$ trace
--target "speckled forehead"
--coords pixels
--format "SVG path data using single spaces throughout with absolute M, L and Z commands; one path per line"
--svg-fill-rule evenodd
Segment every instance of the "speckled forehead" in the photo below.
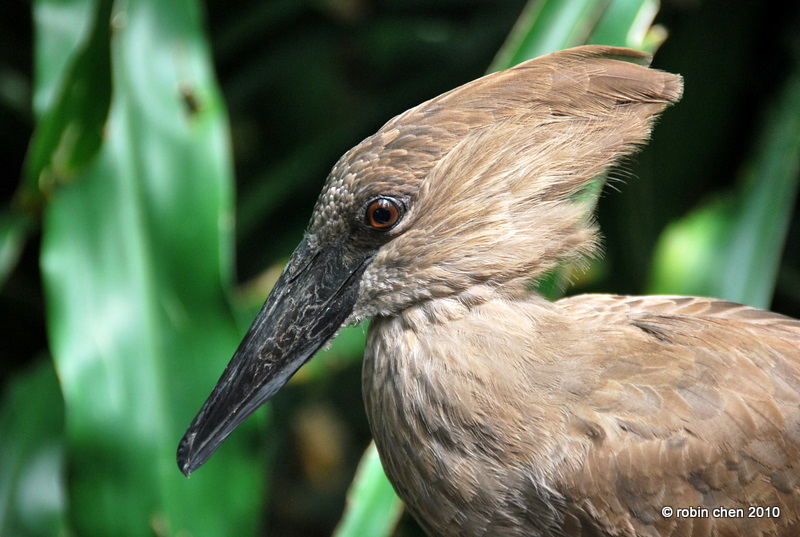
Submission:
M 338 161 L 330 173 L 313 212 L 309 229 L 309 237 L 312 243 L 328 243 L 349 232 L 351 224 L 357 216 L 361 205 L 378 196 L 389 196 L 406 199 L 412 198 L 425 177 L 452 144 L 447 143 L 453 134 L 429 125 L 401 125 L 390 128 L 386 128 L 371 136 L 349 151 Z

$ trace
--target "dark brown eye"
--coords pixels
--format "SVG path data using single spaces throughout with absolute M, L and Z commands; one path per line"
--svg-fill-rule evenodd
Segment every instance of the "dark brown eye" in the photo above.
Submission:
M 368 203 L 365 215 L 365 223 L 372 228 L 380 230 L 387 230 L 394 226 L 399 221 L 401 214 L 400 208 L 396 202 L 388 198 L 378 198 Z

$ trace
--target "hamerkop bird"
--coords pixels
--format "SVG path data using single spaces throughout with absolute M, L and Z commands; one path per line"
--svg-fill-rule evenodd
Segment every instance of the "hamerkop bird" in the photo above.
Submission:
M 681 77 L 648 68 L 646 54 L 622 48 L 586 46 L 546 55 L 464 85 L 401 114 L 343 156 L 331 171 L 306 233 L 222 377 L 179 445 L 178 466 L 187 475 L 204 463 L 234 428 L 270 397 L 343 325 L 370 318 L 363 373 L 363 395 L 370 424 L 386 473 L 410 511 L 430 536 L 800 536 L 800 321 L 722 300 L 689 297 L 580 295 L 550 303 L 531 289 L 534 282 L 562 265 L 579 262 L 597 251 L 597 237 L 588 190 L 593 180 L 647 139 L 655 117 L 682 95 Z

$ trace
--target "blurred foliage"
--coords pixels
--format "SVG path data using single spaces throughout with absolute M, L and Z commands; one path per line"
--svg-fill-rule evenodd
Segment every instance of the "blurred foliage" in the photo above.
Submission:
M 347 504 L 345 514 L 334 532 L 333 537 L 342 537 L 368 535 L 377 537 L 385 535 L 391 535 L 402 512 L 403 507 L 384 475 L 376 447 L 373 441 L 370 445 L 362 458 L 347 496 Z
M 192 0 L 165 2 L 142 0 L 121 4 L 108 0 L 61 2 L 43 0 L 33 3 L 37 34 L 49 37 L 36 43 L 36 68 L 43 73 L 34 83 L 37 121 L 15 207 L 31 212 L 42 208 L 41 268 L 50 348 L 61 392 L 43 394 L 57 412 L 63 398 L 64 465 L 50 484 L 67 491 L 59 526 L 76 535 L 255 535 L 265 484 L 263 473 L 266 451 L 254 446 L 254 420 L 208 471 L 189 482 L 175 470 L 176 443 L 239 338 L 238 329 L 227 299 L 231 269 L 232 179 L 225 112 L 211 70 L 197 3 Z M 10 477 L 12 489 L 19 487 L 38 457 L 19 457 L 21 470 Z M 52 442 L 53 430 L 34 428 L 42 433 L 42 442 Z M 50 495 L 43 480 L 41 495 Z M 208 508 L 213 504 L 225 518 Z
M 658 2 L 654 0 L 580 0 L 569 2 L 555 0 L 529 1 L 489 70 L 501 70 L 526 60 L 557 50 L 585 44 L 599 44 L 632 47 L 652 52 L 665 36 L 662 28 L 651 26 L 658 9 Z
M 777 90 L 755 132 L 754 142 L 737 173 L 737 182 L 733 190 L 713 199 L 667 227 L 663 232 L 655 253 L 650 291 L 718 296 L 757 307 L 769 308 L 800 182 L 800 63 L 796 63 L 788 78 Z
M 64 454 L 64 418 L 58 382 L 53 367 L 48 361 L 39 360 L 36 364 L 17 373 L 0 401 L 0 484 L 0 527 L 4 536 L 27 535 L 44 537 L 66 535 L 66 493 L 63 478 Z
M 607 255 L 585 273 L 573 274 L 574 291 L 714 294 L 767 306 L 779 311 L 800 317 L 800 224 L 796 207 L 800 105 L 800 5 L 780 14 L 756 1 L 676 0 L 662 3 L 654 28 L 648 22 L 659 6 L 653 1 L 437 1 L 293 0 L 247 1 L 39 0 L 32 3 L 9 2 L 0 7 L 0 154 L 6 172 L 0 216 L 0 318 L 3 333 L 0 411 L 0 535 L 331 535 L 343 512 L 346 492 L 370 438 L 359 394 L 364 327 L 348 328 L 275 398 L 266 443 L 255 418 L 189 481 L 180 476 L 173 460 L 177 440 L 215 381 L 301 234 L 326 174 L 339 155 L 397 113 L 443 91 L 531 55 L 585 41 L 656 47 L 663 41 L 653 65 L 685 75 L 685 97 L 656 127 L 652 143 L 615 176 L 597 208 Z M 363 491 L 381 483 L 375 456 L 367 456 L 350 493 L 351 510 L 336 531 L 343 537 L 370 527 L 389 533 L 397 515 L 392 494 Z M 394 535 L 421 535 L 406 515 Z M 231 281 L 235 264 L 240 286 Z

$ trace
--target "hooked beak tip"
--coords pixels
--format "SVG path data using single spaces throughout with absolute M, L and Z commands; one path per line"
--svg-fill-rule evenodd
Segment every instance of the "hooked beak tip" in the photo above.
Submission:
M 188 478 L 197 468 L 199 466 L 196 462 L 194 454 L 192 453 L 193 441 L 196 433 L 190 432 L 183 437 L 179 444 L 177 452 L 177 461 L 180 471 Z
M 178 468 L 187 478 L 191 476 L 192 470 L 190 464 L 187 460 L 182 460 L 180 452 L 179 451 L 178 464 Z

